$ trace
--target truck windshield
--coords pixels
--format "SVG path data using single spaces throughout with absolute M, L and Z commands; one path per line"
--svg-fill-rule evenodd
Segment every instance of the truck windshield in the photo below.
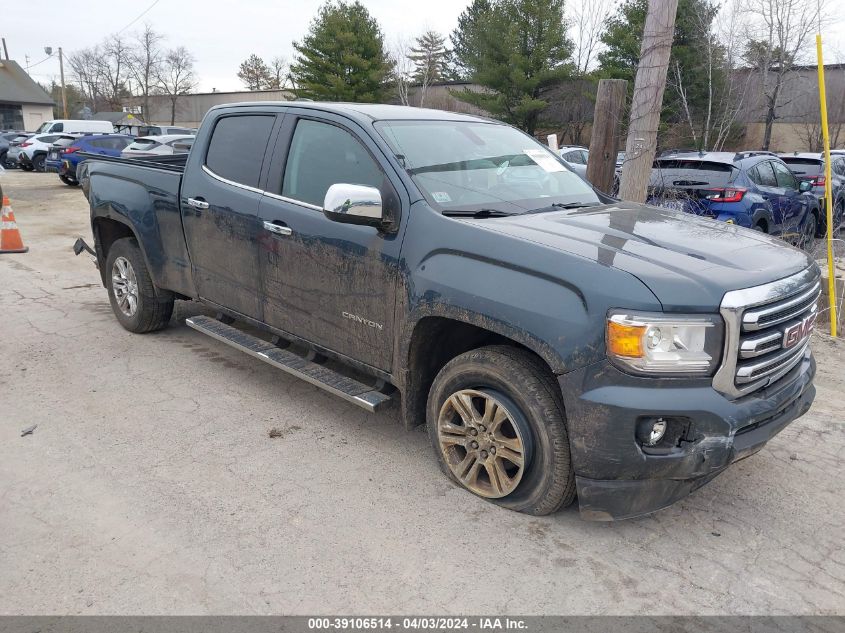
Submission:
M 509 126 L 491 123 L 459 121 L 382 121 L 375 124 L 377 129 L 431 204 L 444 211 L 492 209 L 510 214 L 517 214 L 540 209 L 549 210 L 601 204 L 600 200 L 590 185 L 565 167 L 563 163 L 553 152 L 530 137 Z

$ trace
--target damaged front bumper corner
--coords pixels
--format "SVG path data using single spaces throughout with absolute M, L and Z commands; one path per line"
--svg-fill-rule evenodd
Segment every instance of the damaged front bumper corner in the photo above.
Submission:
M 733 463 L 757 452 L 773 437 L 810 408 L 815 395 L 812 381 L 815 374 L 815 362 L 809 350 L 798 366 L 772 386 L 733 401 L 714 390 L 709 380 L 650 379 L 630 376 L 603 362 L 558 377 L 566 408 L 571 450 L 581 514 L 584 519 L 609 521 L 644 515 L 671 505 L 711 480 Z M 645 418 L 661 417 L 686 422 L 682 436 L 671 447 L 653 450 L 641 445 L 636 436 L 637 425 Z

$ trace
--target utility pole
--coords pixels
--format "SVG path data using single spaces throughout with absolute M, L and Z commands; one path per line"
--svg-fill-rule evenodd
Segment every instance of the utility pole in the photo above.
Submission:
M 624 200 L 639 202 L 645 201 L 649 179 L 656 152 L 657 134 L 674 31 L 678 0 L 649 0 L 641 49 L 640 60 L 635 80 L 625 158 L 622 168 L 619 196 Z
M 587 180 L 599 190 L 608 194 L 612 193 L 616 159 L 620 137 L 620 127 L 624 113 L 628 81 L 620 79 L 601 79 L 598 84 L 591 136 L 589 157 L 586 174 Z
M 58 47 L 60 66 L 61 90 L 62 95 L 63 117 L 64 119 L 68 119 L 68 113 L 65 81 L 63 65 L 63 55 L 62 48 Z

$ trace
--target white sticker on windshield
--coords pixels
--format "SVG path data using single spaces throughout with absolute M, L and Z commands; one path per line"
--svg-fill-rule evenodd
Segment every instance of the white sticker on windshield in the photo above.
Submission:
M 438 203 L 444 203 L 451 202 L 451 198 L 448 193 L 444 192 L 432 192 L 432 196 L 434 200 Z
M 554 158 L 554 157 L 544 150 L 538 149 L 524 149 L 523 152 L 526 155 L 545 171 L 548 172 L 559 172 L 566 171 L 566 168 Z

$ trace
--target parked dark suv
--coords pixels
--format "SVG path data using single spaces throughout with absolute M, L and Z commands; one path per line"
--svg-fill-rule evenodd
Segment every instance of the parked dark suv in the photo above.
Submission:
M 681 153 L 660 157 L 655 161 L 649 188 L 649 203 L 756 229 L 809 248 L 819 231 L 821 211 L 818 198 L 812 194 L 813 185 L 797 178 L 780 158 L 768 152 L 709 152 L 705 153 Z
M 831 154 L 831 183 L 826 183 L 824 154 L 818 153 L 803 153 L 795 152 L 791 154 L 781 154 L 780 157 L 800 181 L 806 180 L 812 184 L 812 192 L 819 200 L 820 209 L 825 210 L 825 197 L 826 185 L 830 185 L 834 206 L 833 223 L 834 229 L 838 229 L 841 224 L 845 207 L 845 155 Z M 826 230 L 826 213 L 822 213 L 819 224 L 819 235 L 823 235 Z

